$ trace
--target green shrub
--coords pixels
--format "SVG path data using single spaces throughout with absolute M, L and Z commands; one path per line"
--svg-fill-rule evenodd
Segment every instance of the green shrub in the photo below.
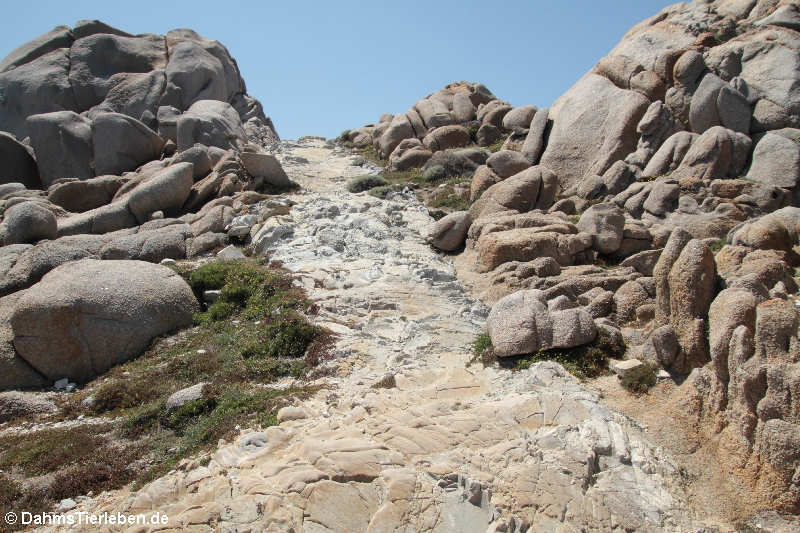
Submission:
M 287 313 L 288 316 L 281 316 L 276 322 L 267 324 L 258 342 L 247 348 L 242 354 L 244 358 L 257 357 L 288 357 L 293 358 L 302 357 L 317 334 L 317 329 L 300 316 L 292 316 Z
M 242 311 L 245 318 L 255 320 L 270 317 L 277 309 L 293 310 L 309 303 L 299 290 L 293 287 L 289 277 L 254 262 L 243 260 L 235 261 L 217 261 L 205 264 L 189 276 L 189 282 L 196 294 L 201 295 L 204 290 L 220 290 L 220 296 L 206 311 L 194 317 L 196 324 L 205 325 L 224 320 Z
M 373 188 L 369 190 L 368 194 L 377 198 L 386 199 L 389 193 L 395 191 L 396 187 L 392 185 L 387 185 L 385 186 L 381 186 Z
M 196 325 L 203 325 L 225 319 L 233 315 L 236 311 L 236 306 L 228 302 L 218 300 L 209 307 L 206 312 L 197 314 L 193 317 Z
M 488 150 L 493 153 L 497 152 L 501 150 L 505 142 L 505 138 L 503 138 L 487 147 Z
M 205 264 L 189 274 L 188 282 L 195 293 L 201 296 L 204 291 L 211 290 L 219 290 L 224 286 L 228 273 L 237 266 L 235 262 L 231 261 L 214 261 Z
M 388 185 L 389 183 L 387 180 L 379 176 L 371 175 L 364 175 L 353 178 L 347 185 L 347 190 L 352 193 L 358 193 L 366 191 L 376 187 Z
M 480 127 L 476 124 L 471 124 L 467 129 L 472 143 L 476 143 L 477 141 L 477 133 Z
M 447 208 L 456 211 L 461 211 L 468 210 L 470 206 L 469 202 L 456 194 L 452 185 L 448 185 L 441 190 L 435 193 L 429 200 L 428 205 L 435 208 Z
M 274 184 L 265 182 L 260 188 L 258 192 L 269 195 L 275 195 L 282 194 L 294 191 L 301 189 L 300 184 L 290 179 L 286 185 L 279 186 Z
M 422 176 L 423 181 L 428 183 L 432 183 L 445 180 L 447 177 L 446 172 L 444 167 L 440 165 L 435 165 L 425 170 Z
M 218 301 L 197 317 L 200 325 L 155 341 L 144 355 L 109 370 L 101 379 L 89 384 L 65 403 L 59 416 L 72 419 L 81 414 L 108 415 L 122 423 L 80 426 L 0 436 L 0 469 L 14 470 L 15 476 L 45 476 L 57 484 L 31 492 L 12 483 L 4 483 L 0 473 L 0 510 L 5 500 L 13 499 L 14 508 L 47 510 L 60 499 L 115 488 L 134 481 L 137 487 L 176 467 L 184 459 L 212 447 L 219 438 L 230 438 L 238 426 L 248 427 L 275 425 L 277 410 L 287 403 L 287 396 L 302 398 L 317 390 L 308 386 L 283 390 L 264 390 L 264 385 L 282 377 L 307 378 L 318 362 L 328 359 L 333 333 L 310 323 L 304 313 L 315 314 L 315 309 L 287 273 L 252 260 L 212 261 L 191 272 L 183 268 L 176 268 L 197 294 L 207 290 L 221 290 Z M 172 393 L 202 381 L 209 384 L 204 398 L 167 412 L 165 402 Z M 94 401 L 89 407 L 81 401 L 91 395 Z
M 640 394 L 644 393 L 656 384 L 657 380 L 654 366 L 650 364 L 643 364 L 643 365 L 631 370 L 622 377 L 620 381 L 622 386 L 629 391 L 635 394 Z
M 715 253 L 722 249 L 722 248 L 728 244 L 727 237 L 724 239 L 719 239 L 713 242 L 710 247 L 711 251 Z
M 346 129 L 342 131 L 339 137 L 339 138 L 341 141 L 345 141 L 349 140 L 349 136 L 352 130 Z

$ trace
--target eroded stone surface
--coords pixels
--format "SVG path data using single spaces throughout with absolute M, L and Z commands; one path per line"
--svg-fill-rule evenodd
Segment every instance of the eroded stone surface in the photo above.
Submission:
M 334 375 L 320 379 L 321 391 L 296 406 L 309 416 L 264 429 L 248 428 L 232 443 L 220 446 L 206 466 L 191 461 L 136 492 L 116 491 L 82 501 L 74 511 L 167 512 L 170 530 L 213 531 L 462 531 L 684 531 L 695 523 L 683 499 L 678 469 L 630 420 L 604 407 L 599 398 L 554 363 L 539 363 L 520 373 L 469 363 L 475 336 L 483 330 L 488 309 L 470 297 L 455 277 L 452 265 L 425 243 L 424 236 L 431 221 L 426 209 L 410 195 L 398 194 L 385 201 L 344 192 L 345 180 L 364 171 L 317 140 L 283 144 L 282 162 L 290 178 L 302 184 L 305 191 L 291 196 L 296 205 L 278 222 L 293 229 L 264 248 L 298 276 L 320 309 L 317 321 L 337 333 Z M 370 386 L 387 373 L 393 373 L 397 387 L 377 389 Z

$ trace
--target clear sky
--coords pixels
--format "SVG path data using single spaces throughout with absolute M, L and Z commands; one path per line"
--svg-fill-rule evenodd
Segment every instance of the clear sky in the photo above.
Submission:
M 404 112 L 419 99 L 455 80 L 479 81 L 513 105 L 548 106 L 614 46 L 630 27 L 674 2 L 660 0 L 550 0 L 546 1 L 400 0 L 259 1 L 215 0 L 137 0 L 132 2 L 112 0 L 29 0 L 4 4 L 0 33 L 0 58 L 24 42 L 60 24 L 71 25 L 79 19 L 98 19 L 131 33 L 165 33 L 171 29 L 187 27 L 223 43 L 236 59 L 251 95 L 260 99 L 282 138 L 296 138 L 303 135 L 337 136 L 341 131 L 376 121 L 382 112 Z

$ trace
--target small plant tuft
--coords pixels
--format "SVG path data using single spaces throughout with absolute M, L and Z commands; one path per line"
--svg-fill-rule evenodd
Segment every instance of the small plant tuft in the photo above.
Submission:
M 352 193 L 358 193 L 370 190 L 370 189 L 381 186 L 385 186 L 389 184 L 387 180 L 379 176 L 369 175 L 357 176 L 348 182 L 347 190 Z
M 469 361 L 468 366 L 478 362 L 480 362 L 486 366 L 498 361 L 494 354 L 491 339 L 488 333 L 484 332 L 477 336 L 472 346 L 473 356 L 471 360 Z
M 728 241 L 727 237 L 723 239 L 719 239 L 713 242 L 710 246 L 711 251 L 715 253 L 719 251 L 725 246 L 730 243 L 728 243 Z

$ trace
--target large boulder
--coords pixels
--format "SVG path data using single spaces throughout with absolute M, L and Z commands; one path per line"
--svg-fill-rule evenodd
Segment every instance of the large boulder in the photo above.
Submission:
M 277 187 L 285 187 L 289 185 L 290 181 L 281 165 L 275 157 L 269 154 L 246 152 L 241 152 L 240 158 L 245 169 L 249 174 L 257 178 L 263 178 L 264 182 Z
M 248 140 L 240 118 L 235 109 L 226 102 L 214 100 L 198 100 L 190 106 L 187 111 L 179 116 L 177 120 L 177 147 L 179 151 L 187 150 L 197 143 L 208 146 L 213 146 L 225 149 L 241 149 Z
M 583 213 L 577 225 L 579 230 L 592 235 L 592 245 L 594 249 L 603 254 L 611 254 L 619 250 L 622 242 L 625 223 L 625 216 L 621 209 L 611 203 L 603 203 L 592 206 Z
M 0 122 L 3 130 L 12 133 L 20 140 L 31 135 L 26 119 L 32 115 L 43 114 L 59 111 L 79 111 L 68 77 L 70 61 L 68 48 L 60 48 L 5 72 L 0 73 L 0 93 L 3 97 L 0 101 Z
M 670 316 L 669 321 L 677 336 L 680 347 L 680 351 L 671 367 L 678 372 L 686 375 L 694 368 L 702 366 L 709 360 L 708 345 L 706 333 L 708 309 L 714 296 L 716 280 L 716 266 L 713 254 L 706 244 L 701 240 L 693 239 L 686 244 L 671 268 L 668 275 Z
M 796 228 L 786 226 L 780 217 L 769 214 L 754 220 L 743 224 L 735 228 L 729 233 L 728 240 L 733 246 L 745 246 L 751 248 L 769 250 L 780 250 L 791 256 L 793 248 L 797 243 L 797 233 Z
M 470 187 L 470 201 L 474 202 L 479 199 L 483 192 L 493 185 L 503 180 L 486 165 L 481 165 L 473 174 Z
M 431 151 L 425 148 L 420 140 L 416 138 L 409 138 L 400 142 L 392 152 L 389 158 L 389 168 L 394 171 L 401 171 L 413 168 L 421 168 L 433 155 Z
M 167 32 L 166 39 L 170 53 L 166 70 L 167 84 L 162 103 L 184 109 L 190 108 L 195 102 L 203 100 L 216 100 L 230 102 L 237 93 L 244 92 L 244 85 L 235 62 L 224 47 L 219 42 L 204 38 L 192 30 L 180 29 Z
M 3 239 L 5 244 L 15 244 L 32 243 L 42 239 L 54 239 L 57 234 L 57 223 L 56 218 L 52 211 L 36 202 L 23 202 L 13 206 L 5 211 L 3 221 L 0 225 L 0 235 Z
M 682 131 L 674 134 L 665 140 L 649 161 L 642 172 L 643 177 L 655 177 L 664 175 L 675 170 L 681 163 L 695 140 L 699 138 L 698 134 Z
M 447 104 L 436 98 L 426 98 L 415 103 L 414 109 L 422 119 L 426 128 L 432 129 L 453 124 L 453 118 L 449 111 Z
M 521 149 L 523 156 L 533 165 L 538 164 L 545 147 L 545 135 L 548 122 L 549 110 L 546 108 L 539 108 L 536 112 L 531 120 L 528 133 Z
M 546 210 L 553 204 L 557 188 L 557 177 L 547 169 L 540 166 L 525 169 L 508 178 L 488 187 L 469 209 L 474 219 L 493 213 L 504 211 L 514 211 L 522 213 L 535 209 Z
M 453 251 L 458 249 L 464 244 L 472 219 L 469 212 L 465 211 L 460 211 L 449 214 L 436 222 L 433 227 L 429 236 L 432 245 L 437 248 L 446 251 Z
M 27 125 L 38 164 L 42 183 L 46 188 L 58 179 L 69 178 L 87 179 L 95 176 L 93 160 L 92 130 L 90 121 L 72 111 L 60 111 L 30 116 L 27 121 Z
M 519 152 L 508 150 L 501 150 L 491 155 L 486 162 L 490 169 L 503 179 L 510 177 L 522 171 L 531 166 L 530 162 Z
M 752 142 L 748 136 L 720 126 L 712 126 L 693 142 L 675 172 L 674 178 L 714 179 L 728 176 L 737 177 L 743 170 L 752 145 Z
M 505 114 L 502 121 L 502 126 L 504 130 L 514 132 L 526 130 L 529 130 L 533 118 L 537 110 L 536 106 L 527 105 L 525 106 L 519 106 L 514 108 Z
M 563 189 L 567 191 L 575 189 L 584 175 L 601 175 L 615 162 L 635 150 L 638 138 L 636 128 L 650 104 L 647 98 L 640 93 L 619 88 L 606 78 L 596 74 L 588 74 L 557 100 L 549 110 L 549 119 L 554 122 L 540 163 L 555 172 Z
M 692 130 L 697 133 L 702 133 L 713 126 L 722 126 L 728 129 L 747 134 L 750 128 L 750 107 L 744 95 L 720 78 L 712 73 L 707 73 L 702 79 L 691 100 L 689 117 Z
M 625 161 L 642 169 L 666 139 L 681 129 L 680 125 L 673 116 L 669 108 L 658 99 L 650 105 L 647 111 L 637 126 L 637 131 L 641 136 L 638 142 L 636 152 L 627 156 Z
M 550 312 L 543 292 L 535 289 L 518 291 L 499 300 L 492 308 L 487 319 L 487 329 L 492 342 L 494 354 L 499 357 L 507 357 L 532 353 L 542 350 L 571 348 L 592 342 L 598 333 L 592 317 L 584 310 L 575 308 Z
M 61 111 L 73 111 L 84 114 L 90 121 L 99 113 L 114 112 L 126 115 L 162 132 L 161 119 L 165 120 L 163 131 L 175 130 L 175 117 L 161 116 L 160 109 L 174 108 L 178 115 L 199 100 L 215 100 L 231 104 L 242 123 L 245 135 L 251 142 L 266 145 L 279 140 L 271 121 L 264 113 L 260 103 L 247 95 L 236 62 L 219 42 L 203 38 L 191 30 L 173 30 L 165 36 L 152 34 L 131 35 L 98 21 L 80 21 L 72 28 L 59 27 L 21 46 L 0 62 L 4 66 L 0 71 L 0 122 L 4 129 L 21 139 L 30 135 L 26 119 L 32 115 Z
M 172 160 L 172 164 L 187 162 L 193 164 L 193 178 L 197 181 L 207 176 L 214 166 L 209 155 L 209 147 L 198 144 L 175 155 Z
M 0 391 L 7 390 L 17 390 L 42 387 L 48 385 L 48 380 L 39 373 L 17 354 L 13 344 L 13 331 L 9 322 L 18 301 L 25 292 L 18 292 L 13 294 L 0 298 Z
M 14 50 L 0 62 L 0 72 L 11 70 L 18 66 L 32 61 L 46 54 L 61 48 L 69 48 L 73 42 L 73 36 L 68 26 L 57 26 L 51 30 L 21 45 Z
M 798 144 L 800 137 L 800 130 L 792 129 L 787 129 L 780 132 L 768 132 L 757 142 L 752 154 L 752 162 L 747 173 L 748 178 L 759 182 L 777 186 L 794 189 L 800 179 L 800 144 Z
M 15 139 L 13 135 L 0 131 L 0 165 L 0 184 L 11 183 L 22 183 L 26 188 L 33 189 L 39 189 L 42 185 L 39 176 L 38 168 L 34 159 L 25 147 Z
M 150 214 L 156 211 L 163 211 L 168 212 L 180 209 L 186 201 L 194 184 L 193 175 L 193 168 L 191 163 L 181 163 L 171 166 L 152 177 L 132 190 L 127 198 L 127 206 L 140 223 L 147 221 Z
M 672 180 L 660 181 L 655 183 L 642 206 L 644 210 L 651 214 L 662 218 L 677 208 L 680 192 L 680 186 Z
M 193 236 L 192 231 L 189 225 L 176 223 L 157 228 L 148 228 L 148 224 L 138 227 L 135 233 L 128 234 L 112 235 L 109 240 L 99 251 L 100 257 L 105 260 L 132 259 L 154 263 L 158 263 L 164 259 L 182 259 L 187 257 L 187 240 Z
M 453 117 L 457 122 L 464 123 L 475 119 L 476 115 L 476 109 L 471 100 L 469 94 L 463 92 L 459 92 L 453 95 L 453 106 L 452 113 Z
M 400 143 L 402 140 L 415 137 L 415 133 L 406 115 L 399 114 L 394 116 L 389 125 L 378 139 L 377 145 L 378 150 L 382 157 L 387 158 Z
M 512 108 L 508 103 L 500 100 L 494 100 L 482 106 L 479 106 L 476 119 L 484 125 L 491 125 L 498 128 L 502 128 L 502 121 L 504 117 Z
M 58 237 L 85 234 L 102 234 L 133 227 L 140 223 L 130 210 L 127 201 L 123 200 L 114 202 L 71 216 L 58 219 Z
M 83 110 L 110 111 L 123 113 L 135 119 L 141 119 L 145 113 L 154 119 L 160 97 L 165 88 L 165 76 L 163 70 L 167 63 L 167 48 L 165 40 L 160 35 L 148 34 L 135 37 L 102 32 L 76 40 L 70 50 L 71 61 L 69 75 L 78 107 Z
M 736 85 L 747 89 L 745 95 L 753 106 L 753 114 L 750 126 L 753 133 L 788 127 L 800 127 L 800 93 L 797 89 L 800 79 L 800 39 L 796 30 L 770 25 L 765 18 L 757 23 L 765 26 L 761 29 L 752 31 L 712 49 L 708 59 L 722 66 L 726 63 L 733 64 Z M 765 7 L 773 3 L 764 3 Z
M 527 262 L 545 257 L 552 258 L 560 265 L 570 265 L 586 260 L 587 254 L 592 244 L 592 236 L 586 233 L 578 233 L 575 227 L 557 217 L 531 213 L 532 217 L 527 215 L 494 217 L 490 216 L 474 221 L 469 232 L 469 241 L 473 242 L 477 257 L 476 269 L 480 272 L 490 272 L 502 264 L 516 261 Z M 508 222 L 513 222 L 511 228 L 502 227 Z
M 617 323 L 624 324 L 637 318 L 637 310 L 651 301 L 651 297 L 643 286 L 636 280 L 625 282 L 616 292 L 613 297 L 614 307 L 616 313 Z
M 96 175 L 118 175 L 135 169 L 144 163 L 160 157 L 165 141 L 144 124 L 128 116 L 118 113 L 99 113 L 91 123 L 94 160 L 94 167 Z
M 429 131 L 423 140 L 424 146 L 432 152 L 453 148 L 463 147 L 470 143 L 471 139 L 469 133 L 465 127 L 458 125 L 447 125 Z
M 140 354 L 154 337 L 191 324 L 192 314 L 200 309 L 191 290 L 181 277 L 167 267 L 136 261 L 102 261 L 87 259 L 66 264 L 52 271 L 20 298 L 10 318 L 16 352 L 35 369 L 50 380 L 65 378 L 78 382 L 85 382 L 114 366 Z
M 659 326 L 668 324 L 670 315 L 670 295 L 669 274 L 672 267 L 678 258 L 681 252 L 688 242 L 692 239 L 692 235 L 687 231 L 681 228 L 676 228 L 670 235 L 653 269 L 652 275 L 656 283 L 656 306 L 655 323 Z

